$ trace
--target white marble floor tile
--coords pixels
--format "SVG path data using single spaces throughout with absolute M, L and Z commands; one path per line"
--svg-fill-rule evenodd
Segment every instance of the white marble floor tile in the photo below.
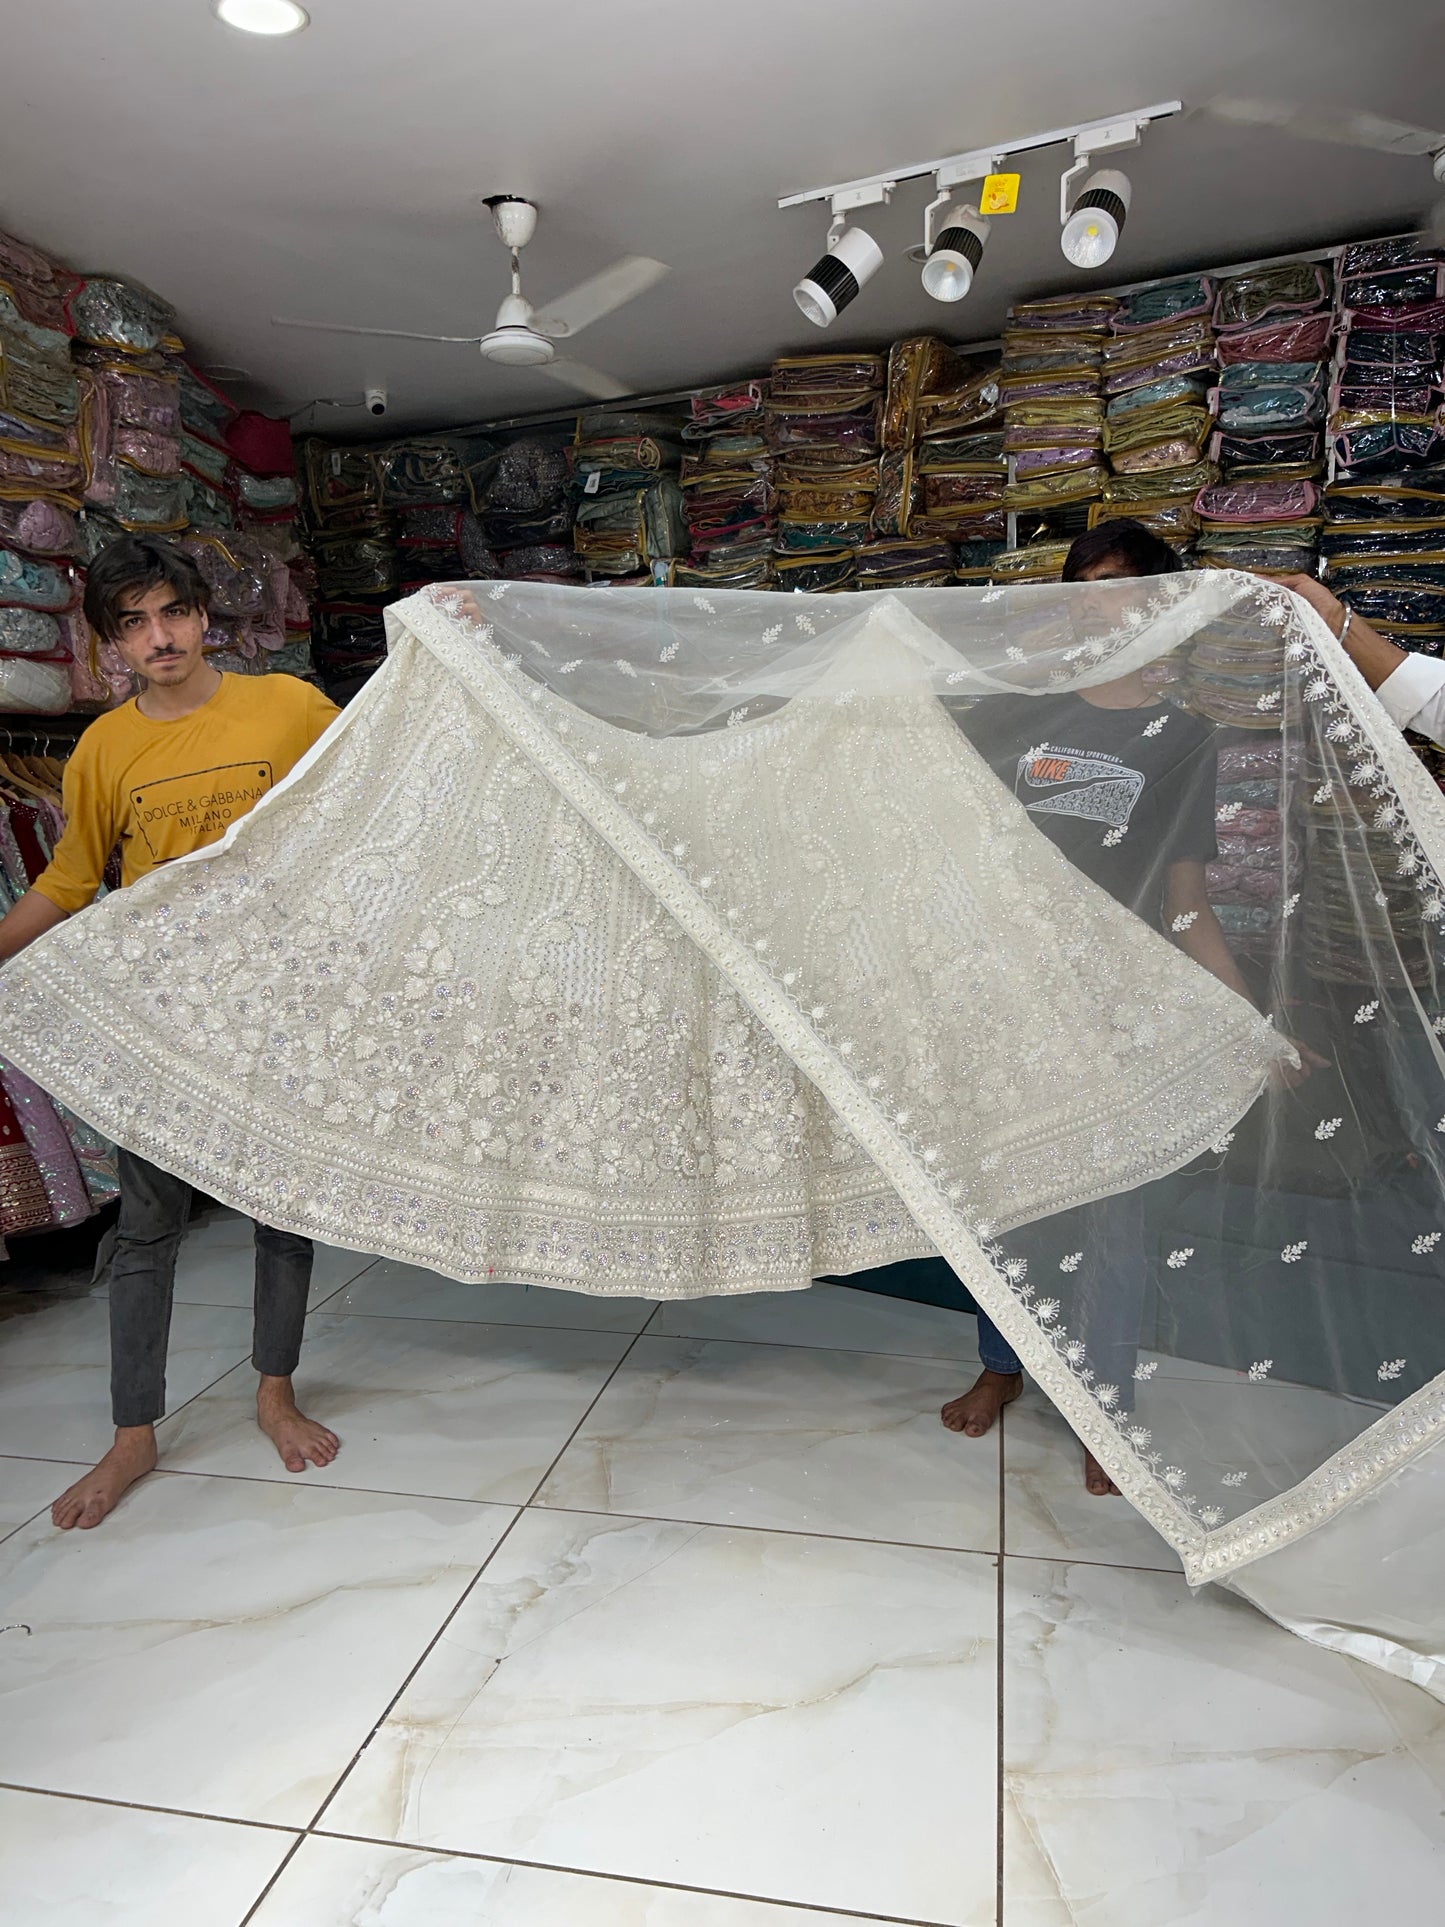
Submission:
M 1020 1398 L 1004 1412 L 1002 1446 L 1004 1470 L 1004 1547 L 1011 1555 L 1076 1559 L 1123 1566 L 1140 1566 L 1173 1573 L 1181 1571 L 1177 1554 L 1123 1497 L 1090 1495 L 1083 1482 L 1083 1448 L 1075 1434 L 1037 1387 L 1028 1382 Z M 955 1437 L 960 1453 L 975 1450 L 984 1442 Z
M 1006 1805 L 1005 1913 L 1011 1927 L 1239 1927 L 1299 1927 L 1383 1917 L 1394 1927 L 1435 1927 L 1445 1891 L 1445 1829 L 1439 1788 L 1416 1754 L 1445 1724 L 1445 1710 L 1414 1691 L 1407 1711 L 1351 1664 L 1286 1634 L 1242 1602 L 1208 1589 L 1196 1599 L 1179 1578 L 1079 1564 L 1049 1566 L 1007 1561 L 1004 1677 Z
M 870 1927 L 866 1917 L 821 1912 L 537 1868 L 463 1859 L 441 1853 L 310 1835 L 254 1916 L 253 1927 L 638 1927 Z
M 982 1927 L 994 1921 L 996 1721 L 995 1680 L 996 1568 L 985 1556 L 635 1520 L 609 1520 L 535 1511 L 525 1513 L 320 1820 L 326 1829 L 829 1907 Z
M 741 1340 L 977 1362 L 975 1316 L 837 1285 L 817 1284 L 801 1292 L 770 1292 L 666 1302 L 650 1329 L 650 1335 Z
M 148 1480 L 95 1532 L 62 1534 L 37 1521 L 0 1544 L 0 1622 L 22 1621 L 32 1629 L 24 1640 L 0 1639 L 0 1781 L 291 1825 L 308 1821 L 514 1515 L 507 1508 L 161 1474 Z
M 355 1318 L 323 1311 L 310 1317 L 295 1387 L 303 1409 L 338 1433 L 343 1449 L 331 1466 L 302 1475 L 311 1484 L 513 1503 L 525 1503 L 631 1341 L 625 1335 L 402 1319 Z M 293 1479 L 254 1422 L 255 1375 L 247 1367 L 236 1371 L 165 1425 L 159 1437 L 167 1468 L 289 1481 Z
M 4 1538 L 31 1519 L 72 1483 L 76 1475 L 74 1466 L 62 1463 L 42 1462 L 13 1457 L 0 1457 L 0 1539 Z
M 466 1284 L 390 1259 L 377 1263 L 330 1303 L 329 1310 L 351 1314 L 636 1333 L 642 1329 L 654 1308 L 653 1301 L 635 1297 L 605 1297 L 564 1290 L 505 1283 Z
M 175 1298 L 178 1303 L 228 1305 L 251 1309 L 254 1295 L 254 1241 L 251 1223 L 238 1213 L 217 1211 L 191 1223 L 180 1249 L 176 1273 Z M 324 1245 L 316 1245 L 309 1301 L 312 1307 L 322 1302 L 376 1262 L 371 1256 Z
M 89 1297 L 44 1306 L 28 1316 L 7 1320 L 0 1330 L 0 1453 L 91 1462 L 109 1448 L 113 1439 L 109 1387 L 109 1307 L 101 1297 Z M 251 1355 L 252 1314 L 233 1308 L 178 1304 L 173 1308 L 167 1369 L 167 1401 L 171 1411 Z
M 181 1927 L 237 1927 L 296 1837 L 289 1833 L 0 1788 L 0 1914 L 11 1927 Z
M 940 1424 L 939 1407 L 959 1387 L 956 1363 L 837 1351 L 642 1336 L 538 1496 L 542 1505 L 853 1536 L 988 1551 L 997 1548 L 999 1497 L 997 1438 L 963 1444 Z

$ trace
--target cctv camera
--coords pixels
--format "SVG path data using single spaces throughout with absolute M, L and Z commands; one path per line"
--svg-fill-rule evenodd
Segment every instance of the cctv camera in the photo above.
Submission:
M 387 391 L 382 388 L 370 388 L 365 391 L 365 405 L 371 414 L 378 417 L 384 415 L 388 408 L 388 398 Z

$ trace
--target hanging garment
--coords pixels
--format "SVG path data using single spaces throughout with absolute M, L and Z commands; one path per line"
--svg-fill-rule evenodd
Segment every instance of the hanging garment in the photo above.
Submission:
M 1445 1454 L 1445 1067 L 1435 1025 L 1445 1019 L 1445 804 L 1319 619 L 1281 589 L 1223 571 L 1161 580 L 808 597 L 578 591 L 502 583 L 424 592 L 390 613 L 391 658 L 321 746 L 216 848 L 169 866 L 44 937 L 0 974 L 0 1048 L 96 1127 L 269 1222 L 471 1277 L 668 1296 L 777 1287 L 939 1251 L 1195 1581 L 1236 1575 L 1289 1624 L 1328 1619 L 1326 1539 L 1357 1557 L 1356 1507 L 1379 1523 Z M 1160 818 L 1138 800 L 1239 743 L 1149 696 L 1089 755 L 1042 727 L 1013 783 L 1001 782 L 950 712 L 981 697 L 1082 694 L 1160 665 L 1185 674 L 1197 654 L 1200 681 L 1230 694 L 1271 756 L 1232 765 L 1217 860 L 1252 1004 L 1194 960 L 1208 901 L 1203 845 L 1166 888 L 1205 892 L 1152 924 L 1124 909 L 1036 828 L 1043 811 L 1069 819 L 1079 849 L 1111 853 Z M 1127 1395 L 1091 1356 L 1090 1254 L 1030 1274 L 998 1240 L 1011 1228 L 1122 1190 L 1141 1192 L 1146 1289 L 1108 1355 L 1136 1357 Z M 1370 1584 L 1348 1568 L 1354 1641 L 1444 1683 L 1438 1597 L 1377 1559 Z M 1328 1061 L 1287 1088 L 1288 1037 Z M 1288 1559 L 1309 1534 L 1317 1545 L 1302 1579 Z

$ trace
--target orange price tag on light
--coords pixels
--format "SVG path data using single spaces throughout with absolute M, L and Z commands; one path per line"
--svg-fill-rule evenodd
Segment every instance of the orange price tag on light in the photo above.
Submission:
M 998 173 L 987 176 L 982 187 L 979 204 L 980 212 L 987 216 L 1010 214 L 1016 211 L 1021 177 L 1016 173 Z

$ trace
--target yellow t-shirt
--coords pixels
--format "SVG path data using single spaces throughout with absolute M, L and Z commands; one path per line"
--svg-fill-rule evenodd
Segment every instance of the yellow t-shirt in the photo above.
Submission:
M 127 885 L 163 864 L 215 842 L 285 776 L 339 715 L 337 707 L 312 685 L 282 673 L 253 677 L 226 673 L 216 694 L 193 713 L 171 722 L 147 719 L 133 700 L 94 721 L 82 735 L 64 770 L 63 805 L 68 824 L 51 862 L 32 887 L 69 913 L 86 907 L 98 891 L 111 850 L 121 845 L 123 882 Z

